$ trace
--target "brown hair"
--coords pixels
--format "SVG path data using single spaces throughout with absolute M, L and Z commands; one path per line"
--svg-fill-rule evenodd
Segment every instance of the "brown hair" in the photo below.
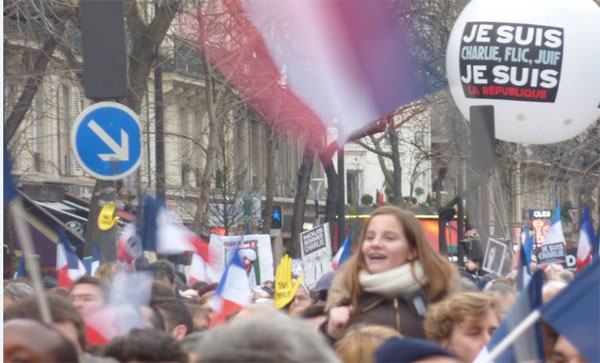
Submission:
M 486 293 L 476 292 L 463 292 L 453 294 L 440 302 L 429 306 L 424 322 L 424 328 L 426 336 L 429 340 L 439 342 L 450 338 L 455 325 L 464 322 L 478 321 L 491 309 L 500 321 L 500 308 L 492 295 Z
M 358 307 L 362 289 L 358 279 L 359 270 L 366 269 L 366 265 L 364 256 L 362 252 L 362 246 L 370 222 L 375 216 L 382 215 L 391 215 L 395 216 L 401 225 L 410 247 L 416 251 L 417 255 L 417 259 L 421 262 L 427 281 L 424 286 L 430 300 L 436 301 L 444 297 L 450 288 L 452 283 L 457 283 L 458 279 L 455 271 L 451 263 L 432 248 L 427 239 L 419 221 L 415 217 L 413 213 L 406 211 L 394 206 L 385 206 L 379 208 L 374 211 L 364 225 L 360 235 L 360 241 L 356 252 L 344 266 L 341 272 L 343 275 L 343 283 L 350 293 L 351 302 L 354 307 Z M 416 277 L 413 270 L 411 270 L 416 280 Z
M 81 284 L 86 284 L 96 286 L 100 291 L 103 299 L 106 301 L 108 300 L 108 288 L 104 282 L 104 281 L 99 278 L 87 275 L 85 275 L 74 281 L 70 291 L 73 291 L 74 287 Z
M 57 294 L 49 293 L 47 299 L 50 310 L 51 317 L 54 323 L 72 323 L 76 330 L 78 342 L 81 348 L 85 350 L 86 346 L 86 335 L 84 321 L 76 307 L 66 298 Z M 12 304 L 4 309 L 4 321 L 19 318 L 30 319 L 42 321 L 41 313 L 39 312 L 37 296 L 31 296 L 22 300 L 17 304 Z
M 373 362 L 376 349 L 387 340 L 392 337 L 400 337 L 399 333 L 393 329 L 388 327 L 375 325 L 358 325 L 350 328 L 345 334 L 335 345 L 336 352 L 342 361 L 346 363 L 353 362 Z

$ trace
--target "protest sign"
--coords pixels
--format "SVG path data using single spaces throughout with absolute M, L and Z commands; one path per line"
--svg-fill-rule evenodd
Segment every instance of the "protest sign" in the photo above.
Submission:
M 483 263 L 483 270 L 490 273 L 495 273 L 502 276 L 502 270 L 504 261 L 504 257 L 506 252 L 506 244 L 492 238 L 491 237 L 488 241 Z
M 562 242 L 558 242 L 556 243 L 551 243 L 540 246 L 537 255 L 537 263 L 539 266 L 554 263 L 566 263 L 566 245 Z
M 332 266 L 331 241 L 329 233 L 329 224 L 326 223 L 315 228 L 300 234 L 301 254 L 305 275 L 304 281 L 307 287 L 313 289 L 320 277 L 326 273 L 333 270 Z
M 269 235 L 253 235 L 223 236 L 211 233 L 210 242 L 211 249 L 222 252 L 221 257 L 210 263 L 215 266 L 209 266 L 207 273 L 211 282 L 219 282 L 226 265 L 235 250 L 239 249 L 241 258 L 244 263 L 249 280 L 251 286 L 262 285 L 266 281 L 274 281 L 273 264 L 274 266 L 271 244 L 271 240 Z

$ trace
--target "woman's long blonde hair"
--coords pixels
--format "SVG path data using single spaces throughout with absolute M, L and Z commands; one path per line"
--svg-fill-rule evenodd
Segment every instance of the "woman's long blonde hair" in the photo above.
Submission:
M 436 301 L 444 297 L 451 287 L 452 284 L 458 281 L 455 269 L 449 261 L 432 248 L 427 239 L 419 221 L 415 217 L 413 213 L 406 211 L 394 206 L 386 206 L 378 208 L 374 211 L 364 225 L 360 235 L 360 241 L 356 252 L 345 264 L 341 272 L 343 284 L 350 293 L 351 304 L 357 309 L 363 291 L 358 279 L 358 272 L 362 269 L 366 270 L 366 265 L 364 256 L 362 252 L 362 245 L 364 241 L 367 229 L 371 220 L 376 216 L 381 215 L 392 215 L 397 218 L 402 227 L 410 247 L 414 249 L 417 253 L 417 259 L 421 262 L 427 281 L 424 286 L 430 300 Z M 414 278 L 414 272 L 411 268 Z

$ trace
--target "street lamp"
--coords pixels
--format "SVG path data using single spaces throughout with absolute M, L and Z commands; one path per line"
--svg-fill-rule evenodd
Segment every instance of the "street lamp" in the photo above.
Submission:
M 309 185 L 310 189 L 312 190 L 315 204 L 315 223 L 317 223 L 319 214 L 318 207 L 318 199 L 320 192 L 321 186 L 323 185 L 324 179 L 322 178 L 312 178 Z

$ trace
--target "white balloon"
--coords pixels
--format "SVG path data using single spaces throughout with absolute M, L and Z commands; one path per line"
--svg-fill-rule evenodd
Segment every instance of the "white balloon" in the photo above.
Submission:
M 494 106 L 496 138 L 507 141 L 534 144 L 552 143 L 566 140 L 580 134 L 600 116 L 600 7 L 591 0 L 473 0 L 465 8 L 458 18 L 451 33 L 447 50 L 446 64 L 450 91 L 460 111 L 468 119 L 470 106 L 487 105 Z

